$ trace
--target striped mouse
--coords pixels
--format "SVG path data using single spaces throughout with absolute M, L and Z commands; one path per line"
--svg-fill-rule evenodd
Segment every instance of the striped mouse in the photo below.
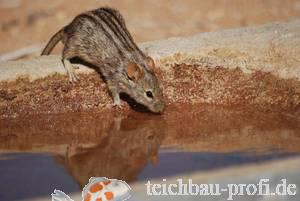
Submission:
M 44 49 L 41 55 L 49 55 L 57 43 L 61 41 L 64 45 L 62 56 L 62 61 L 72 83 L 78 81 L 78 77 L 75 73 L 74 68 L 70 60 L 74 58 L 78 58 L 94 66 L 100 72 L 106 83 L 113 100 L 113 105 L 119 107 L 121 104 L 120 97 L 120 93 L 125 93 L 135 100 L 136 102 L 145 106 L 151 111 L 155 113 L 159 113 L 163 112 L 165 105 L 163 94 L 156 76 L 154 72 L 155 66 L 154 60 L 141 51 L 134 41 L 126 26 L 125 21 L 121 14 L 116 9 L 105 7 L 82 13 L 75 17 L 72 22 L 57 32 L 50 40 Z

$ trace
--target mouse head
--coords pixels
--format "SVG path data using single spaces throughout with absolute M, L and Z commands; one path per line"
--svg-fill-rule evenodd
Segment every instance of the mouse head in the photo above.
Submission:
M 163 99 L 163 95 L 161 90 L 159 86 L 159 83 L 153 71 L 155 67 L 155 64 L 152 58 L 147 57 L 145 62 L 141 63 L 131 62 L 128 63 L 125 68 L 126 74 L 129 80 L 130 89 L 126 90 L 129 96 L 135 99 L 135 101 L 147 107 L 151 111 L 155 113 L 160 113 L 164 110 L 165 106 Z

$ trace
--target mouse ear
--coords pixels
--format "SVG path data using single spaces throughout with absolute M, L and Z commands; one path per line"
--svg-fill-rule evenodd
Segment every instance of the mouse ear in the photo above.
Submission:
M 152 58 L 148 56 L 147 59 L 147 63 L 151 71 L 153 71 L 155 67 L 155 63 L 153 59 Z
M 126 72 L 128 76 L 131 80 L 135 81 L 142 77 L 143 76 L 143 72 L 138 65 L 134 62 L 131 62 L 127 65 Z

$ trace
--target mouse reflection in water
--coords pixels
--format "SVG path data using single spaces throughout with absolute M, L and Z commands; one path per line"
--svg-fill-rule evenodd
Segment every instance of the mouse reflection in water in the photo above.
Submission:
M 87 148 L 80 147 L 80 145 L 73 144 L 68 150 L 66 156 L 56 156 L 57 160 L 67 169 L 82 187 L 86 184 L 90 177 L 101 177 L 114 178 L 130 182 L 136 180 L 138 175 L 147 164 L 149 160 L 155 166 L 158 160 L 158 153 L 159 147 L 163 138 L 164 131 L 164 120 L 163 122 L 160 116 L 159 119 L 144 119 L 144 120 L 128 118 L 115 118 L 113 123 L 106 136 L 99 141 L 98 145 Z

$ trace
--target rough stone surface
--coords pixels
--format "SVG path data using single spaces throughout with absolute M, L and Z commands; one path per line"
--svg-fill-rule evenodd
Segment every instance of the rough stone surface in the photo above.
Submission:
M 19 79 L 13 82 L 0 83 L 0 116 L 15 116 L 20 114 L 59 113 L 82 111 L 99 110 L 103 110 L 107 109 L 110 102 L 107 92 L 105 84 L 100 81 L 100 77 L 96 74 L 85 75 L 81 75 L 82 82 L 72 84 L 68 82 L 68 80 L 66 76 L 56 74 L 46 79 L 38 79 L 32 82 L 27 79 L 29 78 Z
M 187 38 L 174 38 L 169 40 L 140 44 L 146 53 L 154 57 L 158 66 L 156 72 L 161 83 L 168 104 L 193 103 L 204 103 L 231 106 L 241 105 L 248 106 L 257 106 L 264 110 L 283 110 L 296 113 L 300 110 L 300 19 L 286 23 L 274 23 L 259 27 L 227 30 L 221 32 L 201 34 Z M 1 73 L 0 78 L 0 117 L 15 116 L 20 114 L 53 113 L 96 110 L 104 108 L 109 109 L 111 102 L 104 83 L 94 71 L 84 66 L 79 66 L 77 72 L 81 78 L 81 82 L 77 84 L 69 84 L 59 56 L 49 56 L 27 60 L 13 61 L 0 64 Z
M 172 38 L 162 41 L 145 43 L 141 45 L 148 53 L 158 59 L 165 66 L 176 63 L 195 64 L 202 65 L 206 67 L 215 67 L 219 66 L 231 69 L 239 68 L 245 73 L 252 73 L 258 71 L 265 72 L 269 72 L 281 78 L 291 78 L 300 79 L 300 20 L 295 20 L 287 23 L 272 23 L 262 26 L 239 29 L 224 30 L 219 32 L 199 34 L 191 37 L 181 38 Z

